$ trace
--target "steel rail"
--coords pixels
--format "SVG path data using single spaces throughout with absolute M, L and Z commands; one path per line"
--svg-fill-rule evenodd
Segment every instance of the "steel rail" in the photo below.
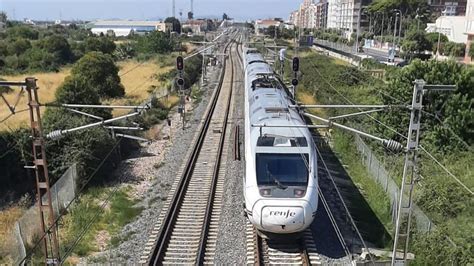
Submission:
M 198 255 L 197 261 L 200 266 L 204 263 L 205 252 L 205 248 L 207 241 L 212 209 L 213 209 L 215 192 L 216 192 L 216 187 L 217 179 L 219 175 L 219 171 L 221 163 L 222 153 L 224 146 L 226 136 L 225 136 L 231 104 L 233 87 L 234 75 L 235 70 L 234 67 L 234 62 L 232 54 L 232 45 L 230 45 L 229 58 L 231 66 L 231 72 L 229 98 L 228 96 L 222 131 L 219 142 L 218 152 L 217 153 L 216 164 L 214 165 L 213 176 L 211 186 L 211 191 L 209 194 L 208 201 L 206 209 L 202 232 L 201 233 L 201 240 L 199 244 Z
M 170 239 L 174 224 L 176 222 L 180 207 L 184 199 L 186 192 L 186 188 L 189 183 L 196 163 L 210 125 L 212 120 L 212 116 L 216 108 L 219 96 L 222 89 L 226 68 L 226 61 L 224 60 L 223 66 L 218 86 L 213 98 L 211 104 L 200 132 L 191 154 L 178 184 L 177 191 L 173 196 L 168 210 L 163 222 L 157 238 L 155 246 L 149 260 L 149 265 L 160 265 L 163 259 L 167 245 Z M 225 48 L 225 52 L 231 44 L 230 41 Z

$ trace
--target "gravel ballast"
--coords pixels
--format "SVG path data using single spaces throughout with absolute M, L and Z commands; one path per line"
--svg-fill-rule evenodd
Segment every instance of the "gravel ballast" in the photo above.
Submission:
M 118 246 L 95 254 L 81 261 L 85 264 L 100 262 L 127 264 L 138 264 L 139 258 L 142 253 L 146 242 L 166 199 L 171 196 L 168 192 L 175 179 L 178 170 L 184 162 L 186 153 L 192 145 L 192 141 L 197 131 L 212 94 L 217 84 L 220 69 L 216 67 L 208 69 L 209 89 L 204 90 L 201 101 L 193 106 L 191 112 L 187 114 L 187 121 L 185 129 L 181 130 L 181 117 L 175 110 L 170 116 L 172 122 L 171 127 L 162 124 L 164 140 L 154 141 L 149 145 L 142 147 L 138 153 L 130 159 L 125 160 L 116 172 L 117 175 L 127 175 L 127 182 L 121 186 L 131 186 L 130 195 L 140 201 L 136 206 L 144 209 L 135 221 L 124 227 L 118 237 L 122 240 Z M 192 105 L 185 107 L 189 110 Z M 171 136 L 171 141 L 167 138 Z

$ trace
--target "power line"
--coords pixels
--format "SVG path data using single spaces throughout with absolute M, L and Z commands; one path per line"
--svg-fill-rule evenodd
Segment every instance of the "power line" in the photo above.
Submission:
M 472 195 L 474 195 L 473 191 L 466 186 L 462 181 L 453 174 L 443 165 L 430 153 L 421 145 L 420 144 L 420 149 L 423 151 L 434 161 L 447 173 L 468 192 Z
M 72 204 L 77 200 L 88 184 L 91 180 L 97 173 L 103 165 L 108 159 L 112 153 L 118 146 L 121 142 L 122 138 L 120 138 L 114 145 L 112 148 L 104 158 L 95 169 L 93 172 L 86 180 L 78 191 L 74 198 L 64 207 L 65 210 L 69 209 Z M 21 262 L 22 263 L 26 261 L 34 252 L 35 250 L 47 235 L 46 233 L 39 238 L 29 253 L 25 256 Z M 67 212 L 62 212 L 56 219 L 54 223 L 47 228 L 49 229 L 45 231 L 48 232 L 52 229 L 54 225 L 57 225 L 59 221 L 66 213 Z
M 313 61 L 312 63 L 313 67 L 321 78 L 339 95 L 347 101 L 348 103 L 353 104 L 355 104 L 351 101 L 338 90 L 325 78 L 317 68 Z M 369 117 L 373 120 L 382 125 L 394 133 L 400 136 L 405 139 L 407 139 L 407 137 L 400 133 L 395 129 L 382 122 L 371 115 L 369 114 L 364 114 Z M 363 109 L 359 108 L 357 109 L 361 110 Z
M 423 113 L 432 117 L 437 121 L 455 137 L 460 143 L 464 145 L 467 150 L 472 150 L 472 147 L 466 142 L 450 127 L 435 114 L 425 111 L 422 110 Z M 376 91 L 393 100 L 394 100 L 399 103 L 406 103 L 406 102 L 397 97 L 391 95 L 381 89 Z M 361 79 L 348 71 L 344 72 L 348 74 L 349 74 L 360 82 L 362 81 Z
M 464 184 L 460 180 L 460 179 L 453 174 L 443 165 L 430 153 L 423 147 L 420 144 L 420 148 L 434 161 L 449 175 L 458 183 L 471 194 L 473 194 L 472 190 L 471 190 Z M 321 78 L 339 95 L 352 105 L 354 103 L 351 101 L 346 97 L 329 82 L 328 81 L 321 73 L 317 68 L 313 62 L 312 63 L 313 67 Z M 407 137 L 397 131 L 393 128 L 378 120 L 374 117 L 369 114 L 365 115 L 369 117 L 378 123 L 384 126 L 391 131 L 395 133 L 405 139 L 407 139 Z

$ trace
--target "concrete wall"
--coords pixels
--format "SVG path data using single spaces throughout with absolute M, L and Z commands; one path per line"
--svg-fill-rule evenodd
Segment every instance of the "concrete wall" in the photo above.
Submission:
M 32 246 L 35 242 L 38 236 L 42 236 L 43 232 L 40 227 L 40 219 L 38 207 L 36 204 L 34 206 L 30 207 L 20 219 L 16 223 L 10 239 L 11 243 L 11 256 L 16 265 L 26 256 L 26 246 Z M 58 216 L 61 210 L 64 210 L 74 198 L 76 194 L 76 188 L 77 174 L 76 165 L 72 165 L 51 188 L 52 199 L 53 208 L 56 216 Z M 44 196 L 43 200 L 47 200 Z

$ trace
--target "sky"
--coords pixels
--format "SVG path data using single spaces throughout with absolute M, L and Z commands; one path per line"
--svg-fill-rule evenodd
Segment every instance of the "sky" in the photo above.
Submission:
M 54 20 L 58 19 L 67 20 L 79 19 L 81 20 L 112 19 L 114 18 L 138 20 L 143 19 L 154 19 L 165 18 L 172 15 L 172 0 L 0 0 L 0 10 L 6 12 L 9 18 L 20 20 L 26 18 L 36 20 Z M 262 18 L 279 17 L 287 19 L 291 11 L 296 9 L 303 0 L 194 0 L 194 9 L 195 17 L 221 17 L 224 12 L 231 17 L 241 21 Z M 179 13 L 181 10 L 185 19 L 190 8 L 190 4 L 191 0 L 176 0 L 176 15 L 179 19 Z

